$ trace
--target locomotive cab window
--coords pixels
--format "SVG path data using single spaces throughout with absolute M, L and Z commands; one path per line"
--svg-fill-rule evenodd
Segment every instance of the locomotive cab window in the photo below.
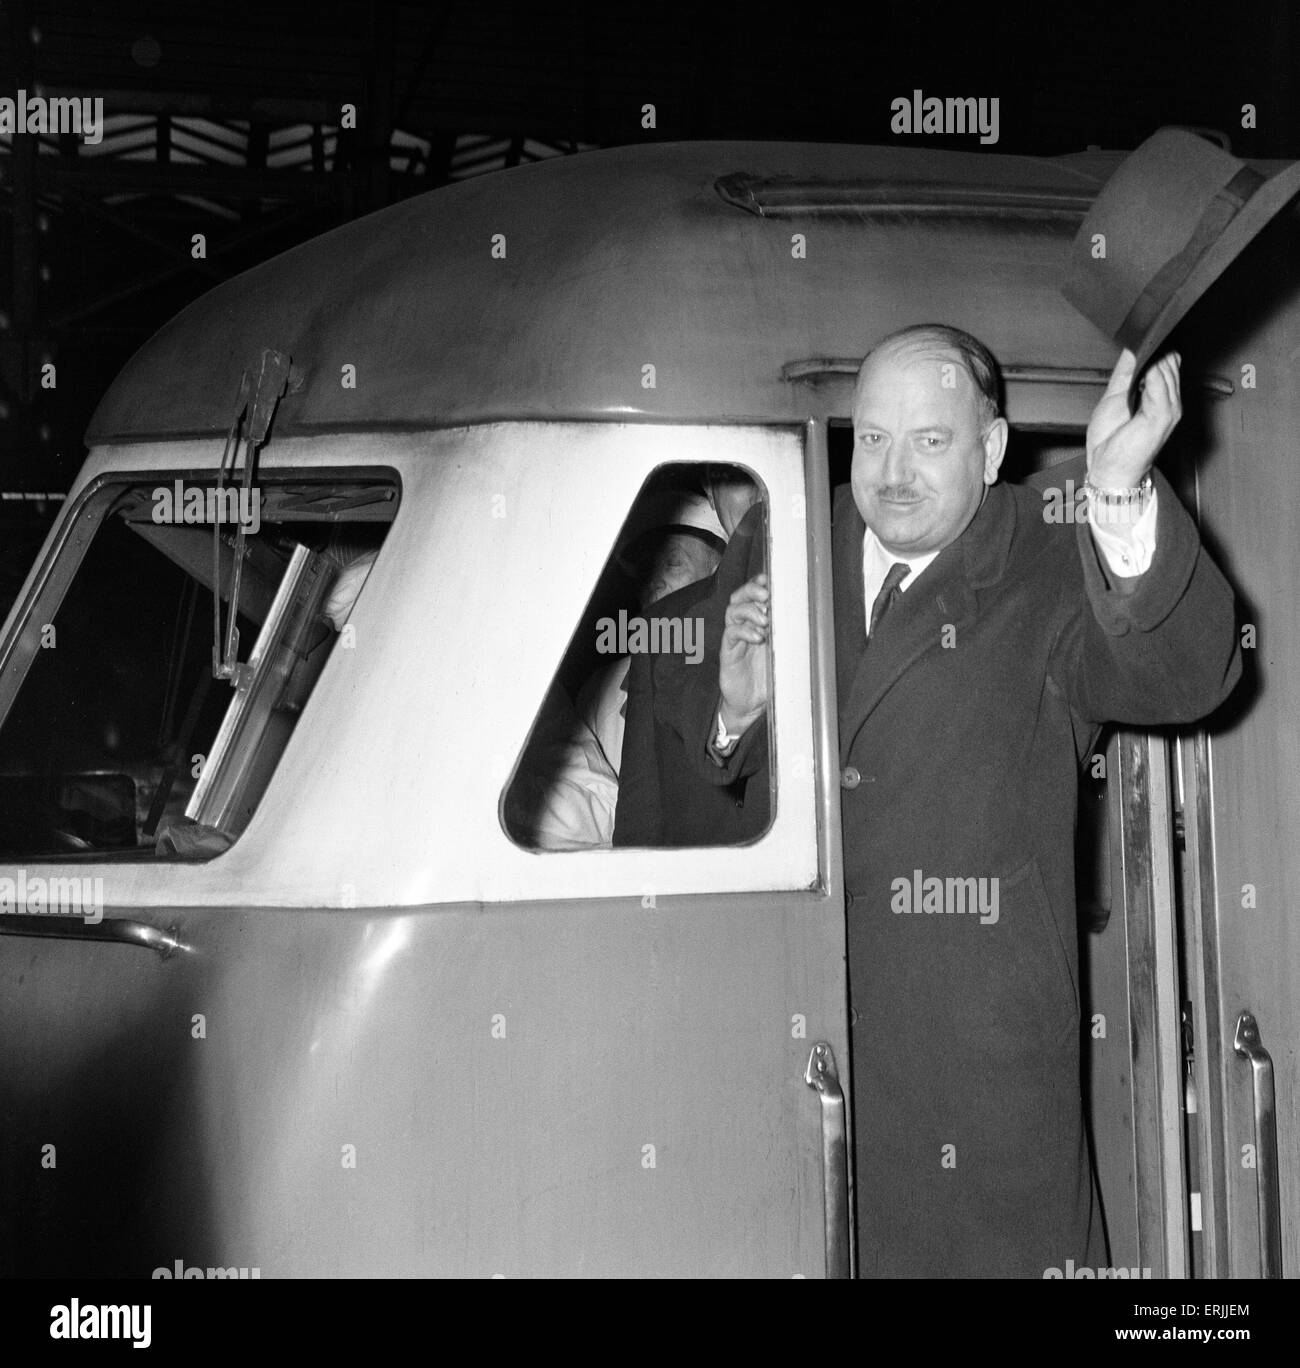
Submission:
M 397 480 L 383 472 L 348 478 L 300 473 L 261 476 L 255 489 L 218 488 L 211 473 L 169 473 L 100 484 L 75 508 L 4 649 L 0 713 L 0 858 L 209 858 L 227 849 L 248 825 L 332 650 L 360 648 L 350 617 L 397 508 Z
M 767 569 L 767 496 L 757 476 L 739 465 L 679 464 L 661 466 L 646 480 L 618 535 L 539 709 L 502 800 L 501 821 L 515 844 L 532 851 L 745 844 L 762 836 L 774 816 L 770 765 L 726 785 L 715 784 L 696 766 L 707 764 L 706 733 L 717 712 L 719 645 L 730 594 Z M 765 730 L 769 752 L 774 739 L 773 708 L 755 726 Z

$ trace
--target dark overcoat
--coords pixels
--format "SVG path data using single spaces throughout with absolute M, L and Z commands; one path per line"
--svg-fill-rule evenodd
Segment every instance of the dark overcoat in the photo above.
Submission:
M 766 568 L 766 517 L 762 502 L 752 505 L 731 537 L 715 573 L 662 598 L 645 611 L 646 617 L 698 618 L 703 626 L 703 658 L 693 663 L 679 654 L 633 655 L 626 679 L 625 725 L 613 846 L 683 847 L 745 843 L 760 836 L 770 823 L 770 786 L 765 771 L 723 786 L 701 782 L 683 730 L 699 706 L 714 711 L 718 696 L 719 654 L 724 612 L 733 591 Z
M 1158 476 L 1157 546 L 1150 569 L 1137 579 L 1111 585 L 1086 524 L 1048 523 L 1040 494 L 995 484 L 968 527 L 909 587 L 866 644 L 862 576 L 863 521 L 846 487 L 836 498 L 833 552 L 859 1262 L 862 1276 L 1042 1276 L 1050 1268 L 1106 1266 L 1084 1124 L 1080 1076 L 1080 1005 L 1073 859 L 1079 764 L 1105 721 L 1142 725 L 1193 722 L 1225 699 L 1241 673 L 1232 594 L 1167 482 Z M 754 727 L 722 766 L 704 755 L 713 707 L 700 700 L 688 731 L 701 776 L 723 785 L 766 768 L 766 728 Z M 944 912 L 915 906 L 914 892 L 932 878 L 997 881 L 997 916 L 957 910 L 945 889 Z

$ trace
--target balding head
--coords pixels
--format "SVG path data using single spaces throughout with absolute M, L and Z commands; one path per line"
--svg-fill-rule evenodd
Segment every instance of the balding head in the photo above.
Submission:
M 983 344 L 969 335 L 942 325 L 922 325 L 889 335 L 870 352 L 859 373 L 853 403 L 854 441 L 852 484 L 855 500 L 865 522 L 893 555 L 917 556 L 943 548 L 959 536 L 978 510 L 986 487 L 994 482 L 1006 448 L 1007 424 L 999 415 L 997 364 Z

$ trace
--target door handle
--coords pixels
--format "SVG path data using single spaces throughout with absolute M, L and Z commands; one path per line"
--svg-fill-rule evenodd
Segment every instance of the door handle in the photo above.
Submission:
M 826 1277 L 831 1278 L 847 1278 L 851 1277 L 849 1236 L 850 1220 L 847 1157 L 846 1107 L 833 1052 L 828 1042 L 817 1042 L 811 1049 L 804 1081 L 818 1093 L 820 1103 L 825 1229 Z
M 1271 1057 L 1263 1046 L 1257 1022 L 1251 1013 L 1243 1012 L 1237 1021 L 1234 1042 L 1236 1053 L 1250 1062 L 1252 1072 L 1261 1278 L 1282 1278 L 1279 1182 L 1274 1077 Z
M 164 958 L 185 947 L 179 941 L 174 927 L 165 931 L 148 924 L 126 919 L 104 919 L 97 923 L 87 923 L 71 916 L 31 914 L 0 915 L 0 935 L 8 935 L 119 943 L 133 945 L 156 951 Z

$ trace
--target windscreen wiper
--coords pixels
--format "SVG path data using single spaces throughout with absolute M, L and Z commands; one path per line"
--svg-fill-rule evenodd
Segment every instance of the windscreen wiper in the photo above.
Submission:
M 243 370 L 233 417 L 223 452 L 217 480 L 216 511 L 224 510 L 223 493 L 228 463 L 233 482 L 237 472 L 239 439 L 247 414 L 240 507 L 249 507 L 257 453 L 266 439 L 277 404 L 287 385 L 291 358 L 284 352 L 268 348 L 262 350 L 255 381 L 250 385 L 249 369 Z M 227 626 L 223 648 L 221 626 L 221 517 L 213 521 L 213 678 L 229 680 L 235 688 L 242 684 L 245 667 L 238 663 L 239 635 L 237 625 L 240 583 L 245 549 L 246 528 L 242 520 L 237 520 Z

